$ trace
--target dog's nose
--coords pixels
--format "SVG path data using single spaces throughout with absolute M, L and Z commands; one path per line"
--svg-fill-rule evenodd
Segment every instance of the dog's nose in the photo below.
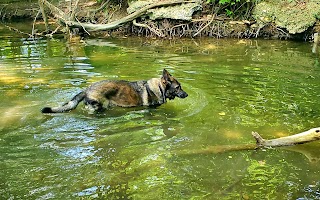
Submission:
M 180 98 L 185 98 L 189 95 L 185 92 L 183 92 L 180 96 Z

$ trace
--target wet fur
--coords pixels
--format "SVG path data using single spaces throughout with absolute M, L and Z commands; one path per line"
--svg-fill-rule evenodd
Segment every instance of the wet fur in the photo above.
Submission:
M 44 113 L 57 113 L 66 112 L 75 109 L 80 102 L 83 101 L 88 109 L 92 111 L 100 111 L 111 106 L 129 107 L 142 106 L 157 106 L 166 103 L 166 99 L 174 99 L 175 97 L 184 98 L 188 96 L 186 92 L 182 90 L 180 83 L 164 69 L 161 78 L 153 78 L 146 81 L 137 81 L 133 82 L 125 81 L 116 81 L 106 80 L 94 83 L 85 90 L 76 95 L 68 102 L 61 106 L 55 107 L 44 107 L 41 111 Z

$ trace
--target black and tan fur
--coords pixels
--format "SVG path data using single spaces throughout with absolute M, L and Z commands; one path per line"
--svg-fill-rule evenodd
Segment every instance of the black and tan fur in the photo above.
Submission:
M 84 101 L 85 105 L 92 111 L 100 111 L 111 106 L 129 107 L 140 106 L 157 106 L 166 103 L 166 99 L 174 99 L 175 97 L 184 98 L 188 96 L 186 92 L 182 90 L 180 83 L 164 69 L 161 78 L 153 78 L 146 81 L 137 81 L 133 82 L 125 81 L 118 81 L 106 80 L 94 83 L 86 89 L 75 96 L 68 102 L 61 106 L 57 107 L 45 107 L 42 109 L 42 113 L 57 113 L 66 112 L 75 109 L 80 102 Z

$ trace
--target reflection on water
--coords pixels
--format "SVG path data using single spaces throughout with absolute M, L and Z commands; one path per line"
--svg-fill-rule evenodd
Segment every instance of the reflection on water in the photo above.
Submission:
M 264 151 L 233 151 L 221 153 L 202 154 L 201 150 L 212 146 L 254 143 L 250 133 L 255 130 L 266 138 L 281 137 L 319 126 L 319 81 L 317 77 L 319 71 L 318 56 L 310 53 L 312 47 L 308 44 L 285 41 L 221 40 L 181 40 L 173 41 L 145 40 L 140 38 L 75 41 L 71 42 L 54 39 L 46 40 L 42 39 L 36 40 L 0 37 L 0 89 L 1 93 L 0 112 L 0 199 L 55 199 L 88 198 L 115 199 L 197 199 L 293 199 L 302 198 L 319 199 L 319 142 L 283 149 L 268 149 Z M 159 76 L 163 68 L 167 68 L 182 84 L 183 89 L 190 94 L 187 99 L 176 99 L 156 108 L 111 108 L 103 113 L 89 114 L 81 103 L 76 110 L 69 113 L 46 115 L 39 113 L 42 107 L 62 104 L 93 82 L 105 79 L 141 80 Z M 195 150 L 201 153 L 195 154 L 181 153 Z

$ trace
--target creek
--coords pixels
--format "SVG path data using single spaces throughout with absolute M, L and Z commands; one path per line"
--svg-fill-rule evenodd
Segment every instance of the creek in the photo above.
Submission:
M 271 40 L 197 39 L 158 40 L 141 38 L 120 38 L 75 40 L 69 41 L 62 39 L 29 39 L 5 30 L 0 25 L 0 199 L 189 199 L 320 199 L 320 166 L 319 141 L 292 147 L 256 150 L 229 151 L 221 153 L 203 153 L 199 150 L 212 146 L 244 144 L 255 144 L 250 132 L 255 131 L 268 139 L 295 134 L 320 125 L 320 78 L 319 55 L 311 53 L 312 44 L 300 42 Z M 42 107 L 61 105 L 90 84 L 100 80 L 144 80 L 160 76 L 164 67 L 177 78 L 189 96 L 184 99 L 176 99 L 156 108 L 111 108 L 102 113 L 89 114 L 81 102 L 74 112 L 44 115 L 40 111 Z

